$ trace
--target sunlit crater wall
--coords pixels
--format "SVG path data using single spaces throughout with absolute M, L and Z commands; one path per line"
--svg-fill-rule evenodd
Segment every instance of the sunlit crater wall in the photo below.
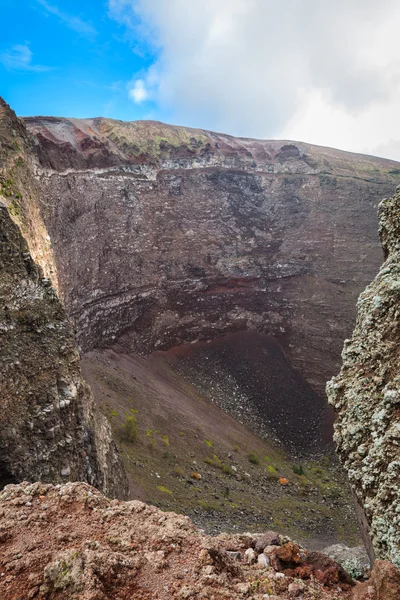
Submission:
M 198 339 L 214 338 L 228 331 L 250 329 L 276 336 L 295 367 L 322 393 L 326 379 L 338 369 L 341 345 L 353 326 L 356 297 L 376 271 L 382 259 L 377 233 L 376 203 L 391 190 L 399 178 L 398 163 L 296 143 L 247 140 L 150 122 L 126 123 L 97 119 L 86 121 L 37 118 L 25 121 L 38 140 L 38 176 L 47 202 L 40 209 L 51 239 L 57 265 L 58 282 L 68 313 L 74 318 L 82 350 L 119 342 L 132 351 L 145 353 Z

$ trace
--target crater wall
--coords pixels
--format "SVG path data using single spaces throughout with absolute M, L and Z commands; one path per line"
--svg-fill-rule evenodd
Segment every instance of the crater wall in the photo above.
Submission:
M 80 346 L 84 351 L 118 342 L 128 351 L 145 353 L 241 330 L 254 330 L 277 337 L 291 362 L 321 394 L 327 380 L 340 366 L 340 350 L 353 325 L 356 297 L 378 270 L 382 257 L 377 232 L 376 208 L 378 201 L 392 190 L 400 175 L 399 163 L 295 142 L 250 140 L 146 121 L 127 123 L 102 119 L 75 120 L 38 117 L 24 120 L 36 140 L 37 178 L 46 199 L 40 206 L 40 213 L 49 234 L 55 259 L 55 277 L 68 313 L 75 321 Z

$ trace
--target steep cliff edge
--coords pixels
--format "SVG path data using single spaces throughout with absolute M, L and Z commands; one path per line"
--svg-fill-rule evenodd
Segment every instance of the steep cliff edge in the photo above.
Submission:
M 327 390 L 329 398 L 338 415 L 335 427 L 335 439 L 340 458 L 346 470 L 355 493 L 370 526 L 373 549 L 378 558 L 387 558 L 400 566 L 400 377 L 399 354 L 400 319 L 400 190 L 398 186 L 395 196 L 382 201 L 379 207 L 379 230 L 386 259 L 375 279 L 360 296 L 357 306 L 358 313 L 356 325 L 352 338 L 345 341 L 342 357 L 343 365 L 341 372 L 328 383 Z
M 127 486 L 125 475 L 106 419 L 95 411 L 91 392 L 81 376 L 80 362 L 71 325 L 50 281 L 32 259 L 30 250 L 18 227 L 11 217 L 20 222 L 40 254 L 40 238 L 46 239 L 44 227 L 33 237 L 34 225 L 40 225 L 40 219 L 31 219 L 35 209 L 31 196 L 34 190 L 27 151 L 31 143 L 24 127 L 3 102 L 0 106 L 0 385 L 0 484 L 10 478 L 59 482 L 78 480 L 90 482 L 110 496 L 126 497 Z M 52 253 L 42 244 L 42 257 Z
M 145 353 L 199 340 L 214 339 L 231 331 L 252 330 L 276 337 L 295 368 L 305 376 L 314 389 L 323 392 L 327 379 L 340 368 L 339 358 L 343 340 L 352 330 L 356 297 L 376 273 L 382 259 L 377 233 L 376 204 L 400 181 L 400 168 L 397 162 L 294 142 L 253 140 L 148 121 L 126 123 L 107 119 L 71 119 L 36 117 L 23 120 L 36 139 L 37 183 L 43 189 L 46 200 L 40 207 L 40 215 L 50 235 L 55 263 L 55 278 L 69 315 L 75 320 L 80 346 L 85 351 L 119 342 L 129 352 Z

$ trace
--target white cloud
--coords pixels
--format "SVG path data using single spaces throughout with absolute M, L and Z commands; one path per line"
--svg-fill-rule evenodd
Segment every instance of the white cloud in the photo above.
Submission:
M 135 103 L 139 104 L 149 99 L 149 93 L 145 86 L 145 82 L 141 79 L 137 79 L 129 90 L 129 96 Z
M 0 54 L 0 62 L 7 70 L 15 70 L 39 72 L 49 71 L 52 68 L 46 66 L 34 64 L 32 62 L 33 56 L 32 52 L 27 44 L 17 44 Z
M 392 152 L 393 148 L 387 145 L 390 139 L 400 139 L 400 120 L 397 115 L 400 102 L 400 46 L 398 42 L 398 27 L 400 23 L 400 3 L 396 0 L 308 0 L 287 0 L 284 4 L 271 0 L 153 0 L 109 0 L 110 14 L 137 34 L 141 31 L 147 44 L 151 42 L 158 53 L 158 59 L 142 78 L 143 88 L 175 122 L 253 137 L 283 137 L 339 147 L 355 151 Z
M 95 28 L 89 23 L 83 20 L 79 17 L 72 15 L 61 10 L 55 5 L 50 4 L 45 0 L 36 0 L 45 10 L 46 12 L 54 15 L 55 16 L 68 27 L 78 33 L 87 37 L 92 38 L 96 36 L 97 32 Z

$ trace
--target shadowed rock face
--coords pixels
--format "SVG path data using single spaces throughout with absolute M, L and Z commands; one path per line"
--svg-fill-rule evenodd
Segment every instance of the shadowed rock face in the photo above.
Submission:
M 84 351 L 118 341 L 128 351 L 146 353 L 201 339 L 212 339 L 231 331 L 252 330 L 276 336 L 292 363 L 317 391 L 323 392 L 325 382 L 339 366 L 340 345 L 352 327 L 356 297 L 377 270 L 382 257 L 377 236 L 376 205 L 392 189 L 400 174 L 399 163 L 300 143 L 240 139 L 205 131 L 145 122 L 126 123 L 99 118 L 82 120 L 37 117 L 25 119 L 27 127 L 36 138 L 37 175 L 45 200 L 39 210 L 50 236 L 57 270 L 55 278 L 67 310 L 75 321 L 79 342 Z
M 399 345 L 400 325 L 399 303 L 400 299 L 400 188 L 397 188 L 395 196 L 381 202 L 379 210 L 381 239 L 386 259 L 375 279 L 360 296 L 357 306 L 358 312 L 356 325 L 351 340 L 346 340 L 342 354 L 343 366 L 340 374 L 329 382 L 327 389 L 329 400 L 337 412 L 335 439 L 339 456 L 346 470 L 360 505 L 363 509 L 371 531 L 372 544 L 377 558 L 387 558 L 400 566 L 400 519 L 399 515 L 400 495 L 400 395 Z
M 32 200 L 33 188 L 28 156 L 30 141 L 24 128 L 5 104 L 0 102 L 0 390 L 0 486 L 15 480 L 36 480 L 58 482 L 81 480 L 92 483 L 109 495 L 124 497 L 127 491 L 126 478 L 106 419 L 95 411 L 91 392 L 81 376 L 80 360 L 70 322 L 49 280 L 33 260 L 26 241 L 10 215 L 22 223 L 30 213 L 21 214 L 23 203 Z M 28 228 L 34 228 L 33 220 Z

